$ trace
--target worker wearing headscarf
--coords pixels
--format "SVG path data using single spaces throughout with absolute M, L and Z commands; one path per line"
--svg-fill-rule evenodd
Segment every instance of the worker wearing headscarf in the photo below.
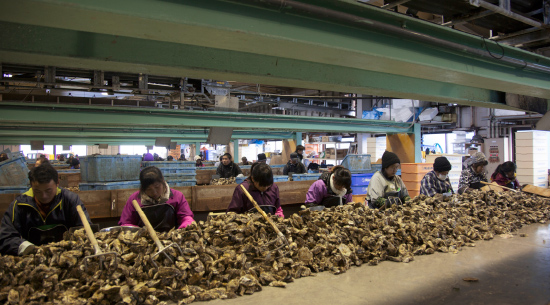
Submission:
M 485 155 L 481 152 L 476 152 L 468 161 L 468 167 L 462 171 L 459 182 L 458 193 L 461 194 L 469 189 L 479 189 L 484 186 L 481 182 L 488 182 L 485 171 L 488 162 Z

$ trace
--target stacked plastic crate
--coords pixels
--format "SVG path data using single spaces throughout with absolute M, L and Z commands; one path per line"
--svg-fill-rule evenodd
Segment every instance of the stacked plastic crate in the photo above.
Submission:
M 28 174 L 29 171 L 24 157 L 21 156 L 1 162 L 0 163 L 0 194 L 14 194 L 23 193 L 29 189 L 29 185 Z
M 342 161 L 341 165 L 350 170 L 352 174 L 352 183 L 351 187 L 353 192 L 351 194 L 355 197 L 353 201 L 364 201 L 364 197 L 362 200 L 357 198 L 356 196 L 365 197 L 367 193 L 368 186 L 373 175 L 376 170 L 373 170 L 371 164 L 371 154 L 348 154 Z
M 529 184 L 545 188 L 548 187 L 549 149 L 548 136 L 548 132 L 542 131 L 528 131 L 524 132 L 516 132 L 516 145 L 515 150 L 516 154 L 517 178 L 520 184 Z
M 154 166 L 160 169 L 166 181 L 170 187 L 195 186 L 197 181 L 196 178 L 196 163 L 192 161 L 143 161 L 143 167 Z
M 139 189 L 140 185 L 139 176 L 141 165 L 141 156 L 104 155 L 86 156 L 80 158 L 80 168 L 81 182 L 79 185 L 79 191 L 104 190 L 129 189 Z
M 433 163 L 401 163 L 401 177 L 406 187 L 410 197 L 414 197 L 420 195 L 420 189 L 421 181 L 425 174 L 433 170 Z

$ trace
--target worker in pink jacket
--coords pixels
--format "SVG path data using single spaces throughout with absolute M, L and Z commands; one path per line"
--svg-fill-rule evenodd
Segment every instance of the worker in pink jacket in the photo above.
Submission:
M 187 201 L 181 192 L 170 188 L 165 181 L 161 171 L 154 166 L 150 166 L 143 169 L 140 174 L 141 189 L 130 196 L 125 206 L 118 225 L 125 226 L 145 226 L 139 216 L 132 203 L 133 199 L 137 201 L 153 227 L 157 231 L 168 231 L 174 228 L 183 229 L 194 221 L 192 212 Z

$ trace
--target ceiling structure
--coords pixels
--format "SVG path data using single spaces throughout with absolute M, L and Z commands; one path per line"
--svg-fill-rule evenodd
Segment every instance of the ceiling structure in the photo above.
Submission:
M 534 1 L 510 1 L 509 11 L 541 24 L 536 26 L 483 7 L 487 1 L 359 1 L 343 0 L 287 1 L 278 0 L 202 1 L 134 1 L 32 0 L 9 1 L 1 0 L 0 24 L 4 30 L 0 32 L 0 90 L 4 123 L 0 128 L 0 138 L 10 142 L 31 137 L 33 132 L 44 135 L 55 130 L 36 128 L 77 124 L 81 129 L 64 137 L 89 135 L 90 142 L 107 136 L 107 128 L 116 127 L 116 137 L 137 139 L 163 133 L 189 133 L 179 140 L 200 141 L 204 136 L 204 129 L 213 126 L 209 120 L 194 121 L 195 125 L 187 125 L 185 112 L 215 111 L 215 95 L 230 95 L 239 98 L 239 111 L 272 114 L 303 114 L 315 117 L 355 117 L 356 103 L 366 99 L 376 101 L 391 98 L 407 98 L 433 102 L 497 108 L 531 110 L 532 104 L 543 103 L 535 111 L 547 111 L 546 99 L 550 98 L 550 58 L 544 57 L 547 37 L 547 0 L 539 8 Z M 85 124 L 64 119 L 56 123 L 35 111 L 46 110 L 35 105 L 17 108 L 15 103 L 34 103 L 72 105 L 70 114 L 89 113 L 92 106 L 124 116 L 124 109 L 141 108 L 172 112 L 177 113 L 179 123 L 174 122 L 165 130 L 149 130 L 147 124 L 134 128 L 114 125 L 115 119 Z M 231 127 L 242 131 L 241 136 L 246 138 L 246 132 L 287 132 L 272 137 L 288 137 L 291 130 L 326 132 L 351 129 L 337 127 L 350 122 L 335 120 L 326 125 L 313 123 L 314 129 L 290 124 L 294 118 L 273 130 L 260 124 L 241 126 L 239 120 L 229 120 Z M 413 133 L 413 128 L 377 122 L 387 133 L 402 130 Z M 61 141 L 62 129 L 56 129 L 57 136 L 49 138 Z M 17 125 L 9 114 L 16 114 L 21 124 Z M 522 96 L 530 97 L 529 102 L 518 102 Z

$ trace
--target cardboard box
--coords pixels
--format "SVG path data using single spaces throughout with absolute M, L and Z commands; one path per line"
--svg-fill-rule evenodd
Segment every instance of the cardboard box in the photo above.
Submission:
M 524 147 L 529 148 L 537 147 L 542 147 L 547 148 L 547 141 L 545 140 L 540 140 L 530 139 L 526 140 L 522 139 L 517 139 L 516 142 L 516 148 Z
M 330 140 L 329 136 L 322 136 L 321 138 L 321 142 L 330 142 Z
M 520 168 L 518 167 L 517 171 L 517 175 L 520 176 L 546 176 L 548 175 L 548 171 L 547 169 L 542 167 L 528 168 Z
M 346 149 L 338 149 L 336 155 L 337 158 L 339 159 L 343 159 L 347 154 L 348 150 Z
M 515 132 L 516 140 L 534 140 L 547 142 L 547 133 L 544 131 L 526 131 L 524 132 Z

